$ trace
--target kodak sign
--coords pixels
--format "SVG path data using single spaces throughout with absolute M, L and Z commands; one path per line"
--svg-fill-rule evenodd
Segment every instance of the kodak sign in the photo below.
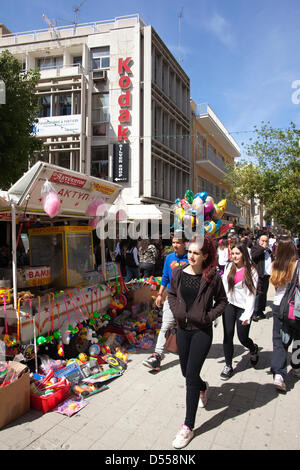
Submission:
M 119 113 L 118 122 L 119 120 L 118 129 L 118 141 L 128 141 L 128 132 L 129 130 L 127 126 L 130 122 L 131 117 L 130 115 L 131 101 L 132 97 L 131 94 L 131 90 L 132 82 L 130 76 L 133 75 L 129 65 L 131 62 L 131 57 L 127 57 L 126 59 L 120 58 L 118 64 L 119 81 L 119 85 L 121 89 L 121 94 L 118 99 L 118 103 L 120 108 Z

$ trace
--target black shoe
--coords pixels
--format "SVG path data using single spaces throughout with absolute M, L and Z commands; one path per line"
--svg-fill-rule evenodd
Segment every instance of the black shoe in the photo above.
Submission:
M 253 315 L 252 320 L 258 322 L 259 320 L 266 319 L 266 315 L 264 313 L 261 313 Z
M 233 373 L 233 368 L 229 366 L 225 365 L 223 370 L 221 374 L 220 373 L 220 378 L 223 380 L 227 380 L 232 377 Z
M 143 365 L 153 370 L 159 371 L 160 369 L 161 359 L 162 361 L 161 355 L 157 353 L 153 353 L 147 360 L 143 361 Z
M 255 348 L 253 352 L 250 352 L 250 362 L 252 366 L 254 366 L 258 363 L 259 357 L 258 350 L 258 346 L 259 345 L 255 344 Z

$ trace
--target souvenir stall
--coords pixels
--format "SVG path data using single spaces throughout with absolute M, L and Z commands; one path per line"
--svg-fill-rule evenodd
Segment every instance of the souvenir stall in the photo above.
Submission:
M 11 221 L 12 245 L 12 267 L 7 280 L 6 295 L 1 295 L 0 318 L 5 320 L 0 335 L 4 340 L 7 352 L 13 357 L 15 344 L 29 344 L 36 333 L 37 345 L 50 342 L 53 335 L 61 338 L 61 342 L 67 344 L 78 324 L 88 319 L 96 312 L 105 312 L 111 301 L 111 292 L 105 278 L 106 269 L 104 240 L 100 239 L 102 258 L 102 276 L 94 270 L 92 230 L 103 215 L 105 210 L 113 203 L 123 188 L 119 185 L 42 162 L 37 162 L 23 177 L 6 192 L 1 194 L 0 205 L 0 214 L 6 214 Z M 28 230 L 30 266 L 17 268 L 17 245 L 22 227 L 22 221 L 29 217 L 35 217 L 35 224 Z M 19 234 L 15 233 L 17 219 L 21 220 Z

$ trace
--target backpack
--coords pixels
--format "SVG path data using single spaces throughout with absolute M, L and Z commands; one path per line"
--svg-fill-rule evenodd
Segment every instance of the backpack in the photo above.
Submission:
M 126 252 L 125 261 L 126 266 L 131 267 L 137 267 L 136 263 L 134 259 L 133 251 L 133 247 L 131 250 Z
M 300 334 L 300 288 L 299 283 L 300 263 L 298 260 L 293 277 L 291 281 L 288 285 L 285 293 L 280 304 L 280 308 L 278 317 L 282 321 L 283 325 L 283 331 L 287 332 L 293 339 L 296 334 Z

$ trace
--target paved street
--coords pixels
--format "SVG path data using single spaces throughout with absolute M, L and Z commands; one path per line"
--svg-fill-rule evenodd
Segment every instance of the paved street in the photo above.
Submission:
M 109 384 L 109 389 L 89 398 L 89 405 L 71 418 L 51 411 L 46 414 L 33 410 L 0 431 L 0 449 L 50 449 L 149 450 L 173 450 L 171 443 L 178 429 L 184 420 L 185 410 L 185 386 L 176 355 L 168 354 L 159 373 L 151 372 L 141 364 L 149 352 L 142 351 L 131 355 L 128 369 L 122 377 L 116 379 Z M 204 366 L 202 377 L 210 383 L 209 400 L 206 409 L 199 409 L 196 421 L 195 437 L 185 450 L 266 449 L 300 449 L 299 395 L 300 384 L 288 373 L 288 392 L 285 396 L 275 391 L 269 369 L 272 346 L 272 317 L 268 313 L 268 319 L 252 324 L 250 337 L 260 346 L 260 360 L 255 370 L 249 366 L 249 356 L 246 350 L 235 341 L 234 376 L 227 382 L 220 381 L 219 375 L 224 365 L 222 345 L 222 322 L 214 330 L 214 341 L 208 358 Z M 270 302 L 273 296 L 272 286 L 268 294 L 269 304 L 267 312 L 270 312 Z

